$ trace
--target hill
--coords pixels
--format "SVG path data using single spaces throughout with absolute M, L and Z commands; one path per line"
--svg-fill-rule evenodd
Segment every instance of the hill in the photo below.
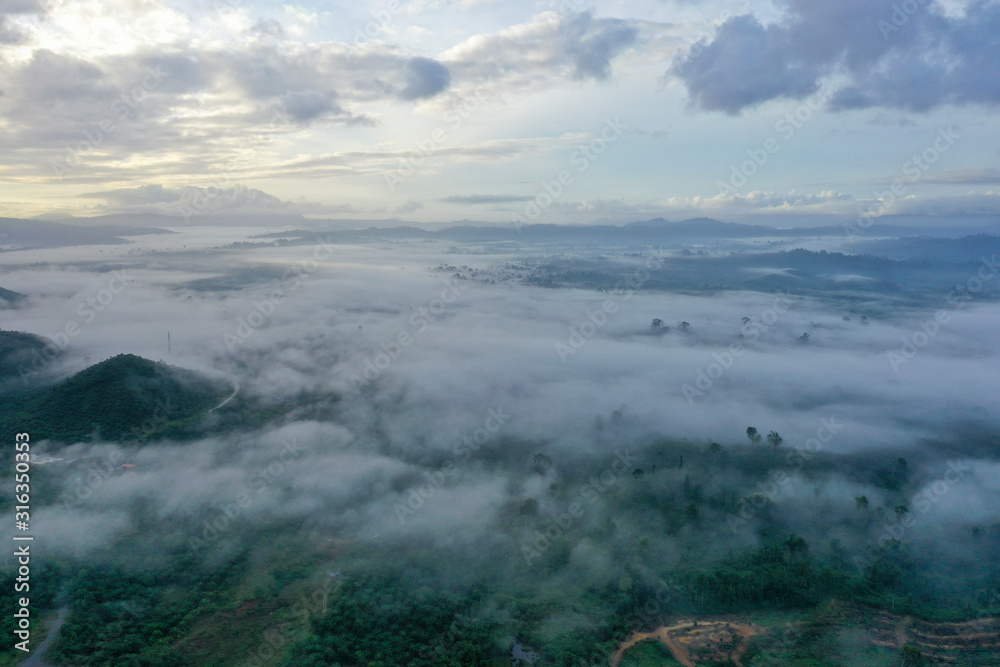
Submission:
M 86 369 L 50 388 L 0 398 L 0 432 L 28 431 L 34 440 L 49 439 L 65 442 L 85 440 L 94 435 L 113 440 L 144 439 L 180 421 L 202 414 L 220 402 L 232 390 L 228 385 L 211 380 L 196 372 L 145 359 L 136 355 L 122 354 Z
M 89 224 L 85 226 L 76 224 L 71 225 L 40 220 L 27 220 L 12 218 L 0 218 L 0 245 L 16 249 L 45 248 L 84 245 L 99 245 L 128 243 L 120 236 L 124 234 L 132 235 L 170 233 L 166 230 L 129 228 L 121 226 Z
M 0 385 L 11 379 L 37 370 L 60 353 L 58 349 L 43 337 L 28 333 L 8 331 L 0 331 Z
M 20 301 L 25 298 L 24 295 L 13 291 L 2 288 L 0 288 L 0 307 L 16 305 Z

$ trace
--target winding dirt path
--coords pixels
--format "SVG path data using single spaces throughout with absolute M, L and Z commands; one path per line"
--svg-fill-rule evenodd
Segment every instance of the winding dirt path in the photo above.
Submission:
M 638 643 L 647 640 L 658 640 L 669 648 L 677 661 L 686 667 L 696 667 L 684 647 L 669 635 L 669 631 L 693 626 L 693 622 L 683 622 L 672 626 L 663 626 L 652 632 L 646 633 L 635 633 L 619 647 L 611 661 L 612 667 L 618 667 L 622 658 L 627 651 Z
M 611 660 L 612 667 L 618 667 L 626 652 L 640 642 L 650 640 L 658 641 L 665 645 L 671 652 L 674 658 L 685 667 L 697 667 L 686 645 L 671 633 L 696 627 L 712 631 L 730 629 L 736 632 L 741 638 L 740 644 L 732 652 L 729 656 L 737 667 L 744 667 L 741 661 L 743 655 L 748 648 L 748 640 L 760 633 L 760 629 L 750 625 L 744 625 L 723 621 L 682 621 L 670 626 L 662 626 L 651 632 L 645 633 L 633 633 L 618 649 Z
M 234 390 L 232 394 L 227 398 L 217 405 L 209 410 L 208 412 L 213 412 L 219 409 L 228 403 L 236 397 L 239 392 L 241 388 L 240 384 L 236 381 L 232 380 L 234 386 Z

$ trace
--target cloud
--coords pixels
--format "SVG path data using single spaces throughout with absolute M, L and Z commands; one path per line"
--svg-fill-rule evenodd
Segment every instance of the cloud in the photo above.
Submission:
M 170 156 L 170 173 L 212 173 L 207 163 L 218 162 L 251 148 L 252 138 L 264 131 L 273 139 L 315 125 L 373 125 L 375 120 L 359 109 L 373 103 L 409 103 L 437 95 L 448 87 L 451 78 L 446 66 L 430 58 L 414 58 L 386 45 L 367 45 L 357 54 L 338 42 L 299 43 L 242 38 L 233 41 L 225 48 L 193 41 L 145 46 L 123 53 L 60 52 L 40 48 L 0 69 L 0 113 L 8 127 L 0 138 L 0 148 L 11 159 L 23 152 L 27 170 L 37 176 L 53 176 L 52 160 L 80 162 L 66 178 L 99 181 L 113 179 L 128 157 L 147 156 L 147 177 L 158 175 L 153 163 L 165 166 L 165 157 Z M 67 154 L 67 150 L 86 153 L 80 161 Z M 111 129 L 97 130 L 104 122 Z
M 455 195 L 446 197 L 441 199 L 442 202 L 465 205 L 485 205 L 503 203 L 520 202 L 529 201 L 534 197 L 530 196 L 507 194 L 501 194 L 499 195 Z
M 477 35 L 443 53 L 441 58 L 453 71 L 462 73 L 463 81 L 505 81 L 513 87 L 539 88 L 554 80 L 569 78 L 603 80 L 610 76 L 612 60 L 636 41 L 638 30 L 628 21 L 595 17 L 589 12 L 560 16 L 552 11 L 535 16 L 531 21 L 510 27 L 496 33 Z
M 413 213 L 413 212 L 424 209 L 424 203 L 414 200 L 408 200 L 404 205 L 397 207 L 395 212 L 399 214 Z
M 993 106 L 1000 102 L 1000 70 L 993 65 L 1000 59 L 1000 4 L 991 0 L 974 0 L 961 15 L 946 15 L 938 2 L 913 3 L 914 11 L 903 11 L 895 0 L 845 0 L 833 3 L 810 0 L 784 0 L 778 5 L 785 11 L 781 21 L 766 26 L 753 16 L 745 15 L 728 20 L 711 41 L 702 41 L 674 63 L 671 72 L 685 83 L 693 103 L 700 108 L 735 114 L 767 101 L 783 98 L 801 99 L 816 92 L 827 77 L 846 80 L 834 85 L 830 106 L 838 110 L 876 107 L 924 111 L 946 104 L 983 104 Z
M 237 184 L 226 188 L 206 188 L 191 186 L 168 188 L 158 184 L 153 184 L 132 188 L 115 189 L 81 194 L 81 198 L 103 200 L 103 212 L 155 213 L 174 216 L 182 215 L 182 211 L 195 212 L 199 215 L 214 215 L 240 213 L 260 215 L 267 214 L 343 213 L 354 212 L 353 207 L 338 206 L 330 207 L 311 202 L 290 202 L 256 189 Z
M 920 179 L 923 184 L 948 185 L 1000 185 L 1000 169 L 992 168 L 962 168 L 936 173 L 926 174 Z M 877 181 L 881 183 L 890 183 L 895 179 L 888 178 Z
M 339 114 L 343 112 L 342 108 L 334 102 L 335 93 L 331 92 L 306 91 L 304 92 L 290 92 L 280 98 L 280 107 L 297 121 L 308 121 L 326 114 Z
M 411 59 L 406 65 L 407 79 L 407 84 L 399 94 L 400 99 L 411 100 L 432 97 L 448 88 L 451 80 L 450 73 L 447 67 L 438 62 L 428 58 L 419 57 Z
M 787 56 L 787 47 L 773 34 L 778 28 L 766 28 L 750 15 L 733 18 L 723 25 L 713 43 L 698 58 L 684 57 L 675 65 L 674 73 L 686 82 L 693 101 L 702 108 L 736 113 L 744 108 L 781 96 L 801 98 L 816 92 L 819 70 L 813 65 Z
M 887 207 L 886 212 L 892 214 L 903 214 L 933 216 L 959 216 L 1000 215 L 1000 192 L 988 191 L 984 193 L 971 193 L 962 195 L 939 197 L 908 197 L 898 201 Z

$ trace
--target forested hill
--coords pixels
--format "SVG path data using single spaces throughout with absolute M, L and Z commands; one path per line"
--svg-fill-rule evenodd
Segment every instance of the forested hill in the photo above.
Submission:
M 132 354 L 121 354 L 84 370 L 50 388 L 0 398 L 0 432 L 28 431 L 34 440 L 49 439 L 66 442 L 86 440 L 95 434 L 102 438 L 117 441 L 144 439 L 174 423 L 205 412 L 221 401 L 232 390 L 227 384 L 212 380 L 196 372 L 145 359 Z
M 13 378 L 36 369 L 47 358 L 51 358 L 58 355 L 58 349 L 45 338 L 30 333 L 7 331 L 0 331 L 0 382 Z
M 0 307 L 4 306 L 15 305 L 23 299 L 24 299 L 24 295 L 4 288 L 0 288 Z

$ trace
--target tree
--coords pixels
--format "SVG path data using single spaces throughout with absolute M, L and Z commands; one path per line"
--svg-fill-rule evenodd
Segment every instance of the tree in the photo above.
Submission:
M 927 660 L 922 654 L 921 649 L 916 644 L 908 643 L 903 646 L 901 650 L 901 665 L 904 667 L 921 667 L 927 664 Z
M 747 436 L 750 440 L 752 444 L 756 444 L 761 440 L 761 436 L 759 435 L 758 430 L 754 427 L 748 427 L 746 431 Z
M 679 323 L 681 330 L 686 331 L 690 328 L 690 324 L 685 321 L 683 321 Z
M 709 452 L 713 454 L 717 454 L 722 452 L 723 448 L 720 444 L 716 442 L 712 442 L 709 447 Z
M 652 320 L 651 328 L 655 331 L 655 330 L 659 330 L 662 328 L 663 322 L 661 319 L 657 318 Z
M 868 511 L 869 507 L 869 501 L 865 495 L 862 495 L 855 498 L 856 504 L 856 509 L 861 510 Z
M 550 470 L 553 464 L 553 460 L 546 454 L 539 452 L 532 456 L 532 469 L 539 474 L 544 475 Z
M 801 343 L 808 343 L 810 336 L 808 333 L 803 333 L 797 340 Z
M 905 516 L 909 511 L 908 507 L 904 504 L 894 506 L 894 511 L 897 517 L 897 519 L 902 520 L 903 516 Z
M 777 432 L 772 430 L 767 437 L 768 441 L 773 447 L 775 451 L 779 445 L 783 442 L 783 439 Z

